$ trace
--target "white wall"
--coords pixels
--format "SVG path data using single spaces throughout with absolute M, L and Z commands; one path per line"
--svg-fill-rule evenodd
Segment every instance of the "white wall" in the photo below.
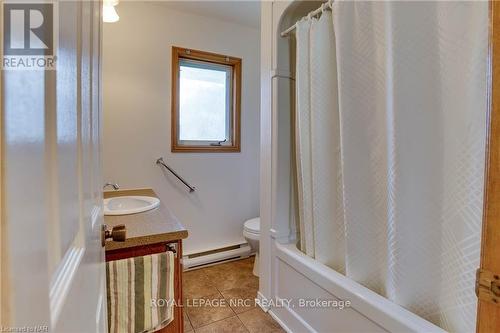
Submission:
M 120 22 L 104 25 L 103 46 L 103 154 L 104 180 L 119 183 L 122 188 L 152 187 L 165 205 L 169 207 L 189 231 L 189 237 L 185 242 L 185 253 L 202 251 L 243 242 L 242 225 L 245 220 L 259 215 L 259 71 L 260 33 L 258 29 L 211 18 L 173 10 L 162 4 L 147 2 L 121 2 L 117 8 L 120 18 Z M 171 79 L 171 45 L 241 57 L 243 62 L 242 85 L 242 153 L 217 153 L 191 154 L 170 152 L 171 118 L 170 100 Z M 170 174 L 163 172 L 154 162 L 160 156 L 182 176 L 198 189 L 191 195 L 183 185 Z

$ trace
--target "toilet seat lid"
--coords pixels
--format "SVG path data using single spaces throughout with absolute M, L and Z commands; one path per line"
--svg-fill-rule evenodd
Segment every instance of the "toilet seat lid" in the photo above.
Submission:
M 260 233 L 260 217 L 259 217 L 248 220 L 244 224 L 244 230 L 248 232 L 255 233 Z

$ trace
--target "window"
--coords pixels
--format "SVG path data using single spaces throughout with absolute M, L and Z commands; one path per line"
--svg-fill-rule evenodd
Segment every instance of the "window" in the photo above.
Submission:
M 172 152 L 240 152 L 240 107 L 241 85 L 241 59 L 206 52 L 173 47 L 172 52 Z

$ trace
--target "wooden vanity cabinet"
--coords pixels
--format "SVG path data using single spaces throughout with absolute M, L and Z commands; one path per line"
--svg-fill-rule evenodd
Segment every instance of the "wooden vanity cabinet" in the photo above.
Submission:
M 182 240 L 177 240 L 166 242 L 153 244 L 106 251 L 105 254 L 106 262 L 140 256 L 144 256 L 163 252 L 171 250 L 175 250 L 174 271 L 174 294 L 176 302 L 174 309 L 174 320 L 163 329 L 156 331 L 158 333 L 179 333 L 183 332 L 184 323 L 183 322 L 183 309 L 181 305 L 183 300 L 182 291 L 182 265 L 181 261 L 182 255 Z

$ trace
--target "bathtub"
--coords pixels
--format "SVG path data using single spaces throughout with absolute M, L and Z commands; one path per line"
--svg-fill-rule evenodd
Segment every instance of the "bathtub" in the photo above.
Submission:
M 277 302 L 270 307 L 269 313 L 289 332 L 446 332 L 440 328 L 370 290 L 328 267 L 303 254 L 294 244 L 281 244 L 274 241 L 274 295 Z M 342 308 L 341 304 L 332 303 L 315 308 L 307 307 L 300 307 L 299 299 L 316 300 L 342 300 L 350 302 L 350 306 Z
M 295 164 L 292 154 L 294 120 L 292 116 L 295 98 L 295 43 L 293 38 L 281 38 L 281 33 L 310 11 L 318 8 L 323 1 L 305 0 L 261 1 L 261 129 L 261 151 L 260 210 L 261 224 L 260 247 L 260 273 L 258 299 L 262 308 L 270 313 L 287 331 L 298 333 L 307 332 L 334 333 L 341 332 L 446 332 L 440 328 L 339 273 L 307 256 L 297 249 L 293 240 L 296 236 L 294 217 L 293 178 L 291 166 Z M 299 306 L 300 299 L 313 300 L 338 300 L 350 301 L 350 307 L 339 308 L 331 307 L 307 307 Z

